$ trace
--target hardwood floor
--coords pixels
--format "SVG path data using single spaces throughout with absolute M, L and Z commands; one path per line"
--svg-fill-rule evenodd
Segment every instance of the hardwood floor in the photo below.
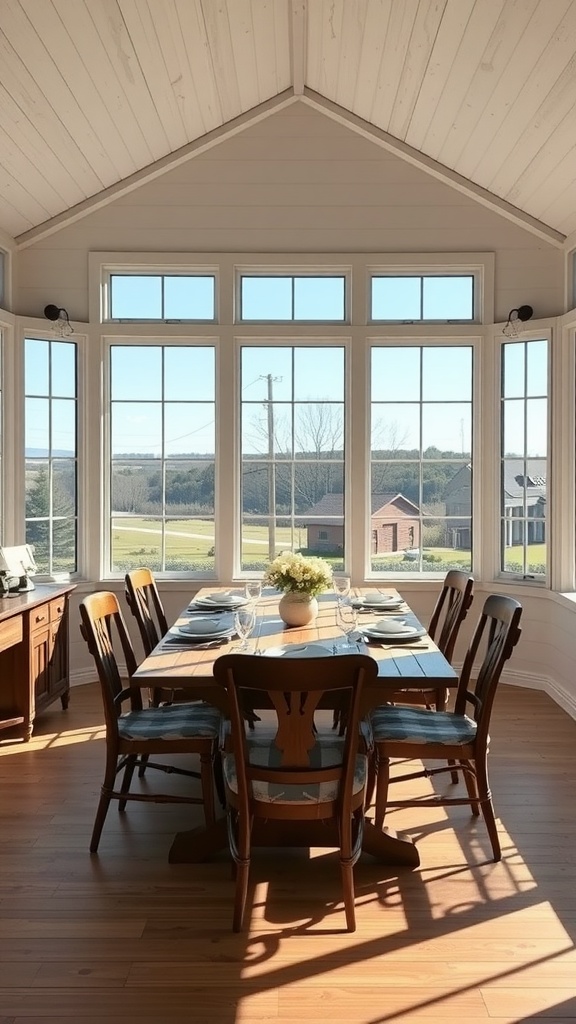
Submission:
M 67 713 L 54 706 L 38 720 L 31 744 L 0 744 L 0 1024 L 30 1024 L 72 1020 L 78 1024 L 169 1024 L 329 1021 L 333 1024 L 484 1022 L 570 1021 L 576 1018 L 576 818 L 575 814 L 576 724 L 542 693 L 501 686 L 493 716 L 491 778 L 503 849 L 502 863 L 492 864 L 486 829 L 462 808 L 395 811 L 388 823 L 409 832 L 418 844 L 422 865 L 417 871 L 387 867 L 365 858 L 356 866 L 357 933 L 345 933 L 338 866 L 332 853 L 260 852 L 254 862 L 250 930 L 239 936 L 231 932 L 232 881 L 227 856 L 203 865 L 168 865 L 167 856 L 174 832 L 195 822 L 196 807 L 132 804 L 123 817 L 111 806 L 97 857 L 89 856 L 88 846 L 103 768 L 103 718 L 96 684 L 73 689 Z M 176 788 L 190 780 L 170 779 Z

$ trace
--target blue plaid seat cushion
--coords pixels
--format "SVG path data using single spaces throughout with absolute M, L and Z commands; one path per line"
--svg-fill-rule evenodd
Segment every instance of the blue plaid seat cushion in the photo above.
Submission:
M 118 719 L 119 738 L 131 740 L 175 740 L 194 737 L 201 738 L 216 739 L 219 734 L 221 715 L 219 710 L 204 701 L 198 703 L 168 705 L 129 712 Z
M 258 801 L 307 805 L 333 801 L 338 796 L 338 781 L 323 782 L 310 785 L 290 785 L 254 780 L 252 784 L 253 797 Z M 253 740 L 249 736 L 248 741 L 250 763 L 267 767 L 281 767 L 281 752 L 273 742 L 260 737 Z M 311 769 L 331 766 L 341 763 L 343 744 L 337 737 L 332 737 L 330 741 L 323 743 L 317 742 L 309 753 Z M 226 753 L 223 758 L 223 771 L 226 784 L 232 792 L 238 792 L 235 756 Z M 367 773 L 367 759 L 365 755 L 357 755 L 353 788 L 354 795 L 361 792 L 365 786 Z
M 375 709 L 369 714 L 375 743 L 386 741 L 426 744 L 456 745 L 471 743 L 476 737 L 476 723 L 467 716 L 446 712 L 439 712 L 399 706 L 386 705 Z

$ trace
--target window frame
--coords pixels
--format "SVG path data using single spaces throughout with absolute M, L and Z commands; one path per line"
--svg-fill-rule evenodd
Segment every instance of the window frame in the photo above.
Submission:
M 470 510 L 470 565 L 464 571 L 475 572 L 475 565 L 479 561 L 478 510 L 478 488 L 474 468 L 477 463 L 477 446 L 479 407 L 478 386 L 481 336 L 450 335 L 430 337 L 422 333 L 411 337 L 372 336 L 369 340 L 366 370 L 367 375 L 366 442 L 366 516 L 365 533 L 366 537 L 365 572 L 366 579 L 371 582 L 384 581 L 397 577 L 398 573 L 393 570 L 375 571 L 372 566 L 374 554 L 372 550 L 373 538 L 371 507 L 372 460 L 371 439 L 372 417 L 371 386 L 372 382 L 372 353 L 373 349 L 402 347 L 423 349 L 453 347 L 469 349 L 471 356 L 470 402 L 471 415 L 470 419 L 471 439 L 470 463 L 472 467 L 472 475 Z M 419 569 L 415 571 L 401 571 L 402 581 L 443 579 L 446 569 Z M 421 532 L 425 526 L 426 518 L 420 513 L 418 520 Z M 421 458 L 414 461 L 414 465 L 421 467 L 429 464 Z M 444 519 L 457 518 L 444 516 Z M 462 459 L 463 467 L 466 460 Z
M 25 405 L 27 396 L 25 385 L 25 344 L 27 340 L 54 343 L 63 342 L 75 345 L 75 392 L 76 432 L 75 475 L 76 485 L 75 538 L 76 570 L 36 574 L 34 578 L 37 582 L 78 581 L 86 576 L 88 535 L 89 531 L 85 511 L 89 503 L 86 492 L 88 474 L 85 444 L 86 434 L 86 424 L 84 415 L 86 390 L 85 382 L 86 364 L 85 336 L 75 332 L 73 337 L 61 338 L 49 333 L 23 328 L 20 335 L 21 355 L 19 372 L 22 388 L 18 412 L 14 409 L 20 425 L 22 449 L 22 463 L 17 468 L 15 488 L 21 496 L 21 522 L 14 521 L 11 528 L 6 531 L 14 543 L 26 543 L 26 504 L 25 481 L 26 465 L 25 442 Z
M 349 336 L 336 336 L 327 333 L 320 337 L 295 334 L 288 337 L 284 334 L 273 337 L 253 337 L 249 335 L 236 335 L 234 426 L 236 437 L 235 456 L 234 525 L 234 560 L 233 577 L 242 580 L 254 575 L 254 570 L 242 568 L 242 528 L 244 512 L 242 506 L 242 392 L 241 361 L 243 348 L 273 347 L 286 349 L 325 348 L 338 348 L 343 350 L 343 452 L 342 467 L 344 492 L 343 501 L 343 545 L 344 571 L 350 562 L 350 482 L 351 478 L 350 455 L 346 460 L 346 453 L 350 451 L 351 421 L 349 406 L 350 371 L 349 366 L 351 353 Z M 291 463 L 297 464 L 298 460 L 292 458 Z M 293 399 L 290 404 L 294 407 Z
M 472 326 L 494 322 L 494 272 L 495 266 L 494 255 L 490 253 L 432 253 L 430 254 L 404 254 L 400 256 L 391 255 L 387 261 L 372 264 L 367 267 L 368 276 L 366 317 L 368 325 L 413 326 L 443 325 Z M 473 316 L 469 319 L 448 318 L 442 319 L 382 319 L 372 317 L 372 280 L 384 277 L 425 277 L 472 277 Z
M 97 263 L 99 275 L 99 323 L 113 325 L 145 324 L 168 325 L 179 324 L 202 325 L 213 325 L 219 322 L 219 266 L 214 264 L 178 263 L 149 262 L 137 263 L 121 262 L 115 263 L 107 261 Z M 113 277 L 138 277 L 141 276 L 159 277 L 163 280 L 168 277 L 206 277 L 214 280 L 214 316 L 210 318 L 192 317 L 188 318 L 140 317 L 127 317 L 119 318 L 111 316 L 111 282 Z M 95 258 L 100 254 L 90 254 Z
M 501 324 L 494 323 L 495 254 L 490 252 L 398 253 L 253 253 L 229 251 L 223 253 L 89 252 L 88 333 L 92 340 L 88 354 L 91 382 L 102 372 L 102 344 L 105 336 L 156 340 L 209 338 L 202 325 L 164 325 L 156 320 L 148 326 L 109 324 L 101 329 L 101 267 L 128 266 L 136 270 L 157 269 L 169 272 L 175 267 L 194 268 L 200 272 L 213 269 L 218 277 L 217 300 L 219 311 L 217 373 L 218 428 L 217 447 L 220 466 L 216 473 L 219 514 L 217 525 L 217 577 L 228 584 L 239 578 L 233 506 L 237 498 L 235 456 L 236 434 L 235 347 L 237 339 L 260 340 L 271 332 L 268 322 L 237 325 L 234 314 L 238 269 L 271 273 L 272 269 L 336 273 L 344 268 L 349 275 L 349 324 L 313 322 L 305 331 L 319 345 L 324 337 L 350 342 L 349 376 L 346 399 L 349 409 L 349 491 L 354 490 L 353 509 L 346 514 L 362 527 L 366 516 L 365 469 L 367 409 L 366 400 L 366 349 L 375 336 L 400 343 L 464 340 L 475 346 L 474 433 L 476 484 L 482 467 L 481 487 L 476 487 L 473 505 L 475 571 L 482 579 L 509 585 L 499 574 L 499 375 L 498 342 L 505 315 L 500 311 Z M 457 273 L 476 267 L 482 287 L 474 291 L 481 313 L 478 323 L 452 324 L 371 324 L 367 316 L 371 294 L 367 285 L 371 271 L 445 272 L 450 268 Z M 551 544 L 549 568 L 553 589 L 575 595 L 573 558 L 567 566 L 568 551 L 576 550 L 576 543 L 558 508 L 576 507 L 576 498 L 571 492 L 576 473 L 558 453 L 569 445 L 576 451 L 576 441 L 570 436 L 570 425 L 576 423 L 576 413 L 569 401 L 550 402 L 553 430 L 549 455 L 551 524 L 556 540 Z M 551 336 L 554 341 L 550 359 L 554 390 L 558 393 L 576 365 L 572 342 L 576 321 L 576 309 L 562 315 L 546 317 L 539 322 L 538 337 Z M 354 532 L 347 542 L 347 571 L 369 583 L 365 538 Z M 91 578 L 97 578 L 104 565 L 99 516 L 88 523 L 91 545 L 84 554 Z M 101 465 L 91 460 L 86 474 L 89 488 L 87 513 L 99 506 L 102 495 Z M 83 413 L 91 437 L 102 436 L 100 396 L 88 394 Z M 5 513 L 16 524 L 4 540 L 8 543 L 19 543 L 19 512 L 12 515 L 12 501 Z M 302 335 L 301 324 L 290 322 L 280 332 L 289 341 Z M 4 410 L 21 408 L 19 395 L 6 392 Z M 9 346 L 4 365 L 10 380 L 13 357 Z M 541 581 L 517 581 L 520 587 L 542 587 Z M 27 318 L 17 317 L 14 323 L 19 332 Z M 41 321 L 35 321 L 35 331 L 47 329 Z M 22 502 L 22 481 L 17 482 L 17 492 Z M 20 372 L 16 366 L 14 379 L 18 388 Z M 19 459 L 14 466 L 18 478 Z
M 213 570 L 193 573 L 187 570 L 153 570 L 158 580 L 187 580 L 210 581 L 218 578 L 218 516 L 219 500 L 218 477 L 218 424 L 219 390 L 218 384 L 219 362 L 218 338 L 206 335 L 190 336 L 149 336 L 137 334 L 128 336 L 120 335 L 107 335 L 103 337 L 102 357 L 103 361 L 104 397 L 106 412 L 103 436 L 102 481 L 102 498 L 103 520 L 101 534 L 102 545 L 100 574 L 103 579 L 123 579 L 127 569 L 112 570 L 112 470 L 115 461 L 112 457 L 112 396 L 111 351 L 114 346 L 133 347 L 198 347 L 211 348 L 214 352 L 214 373 L 215 442 L 214 463 L 215 470 L 214 515 L 214 528 L 216 556 Z M 169 517 L 163 512 L 153 518 L 161 522 L 164 529 Z M 156 461 L 162 468 L 170 457 L 164 456 Z M 165 398 L 160 403 L 164 409 Z
M 275 265 L 270 267 L 254 266 L 236 266 L 235 271 L 234 298 L 234 323 L 240 326 L 290 325 L 309 326 L 349 326 L 351 322 L 351 266 L 335 266 L 329 268 L 323 265 L 316 267 L 309 266 Z M 338 319 L 313 319 L 297 318 L 251 319 L 242 317 L 242 280 L 246 278 L 292 278 L 292 306 L 294 302 L 294 283 L 296 279 L 311 279 L 320 278 L 343 279 L 343 317 Z
M 499 336 L 498 352 L 497 397 L 499 411 L 498 420 L 498 448 L 495 458 L 497 465 L 497 514 L 498 560 L 495 577 L 500 580 L 513 580 L 517 583 L 527 583 L 538 586 L 548 585 L 556 555 L 554 551 L 556 545 L 550 535 L 552 519 L 559 520 L 554 508 L 557 499 L 551 481 L 553 411 L 552 378 L 552 338 L 550 330 L 522 332 L 516 339 Z M 504 548 L 502 532 L 505 519 L 503 511 L 503 472 L 506 458 L 503 453 L 504 439 L 504 411 L 505 407 L 504 386 L 504 354 L 506 345 L 525 344 L 544 341 L 547 343 L 547 410 L 546 414 L 547 430 L 546 456 L 533 457 L 544 461 L 546 468 L 546 488 L 547 514 L 544 518 L 546 537 L 546 568 L 544 573 L 520 573 L 516 570 L 507 570 L 503 565 Z M 532 458 L 524 453 L 521 457 L 524 462 Z M 528 524 L 529 516 L 519 517 Z M 522 398 L 525 403 L 528 397 L 525 393 Z

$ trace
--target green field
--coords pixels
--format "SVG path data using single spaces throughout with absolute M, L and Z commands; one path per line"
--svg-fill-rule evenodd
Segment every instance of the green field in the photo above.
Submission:
M 152 520 L 145 518 L 128 519 L 115 519 L 112 530 L 112 562 L 120 566 L 133 565 L 146 558 L 156 560 L 161 556 L 161 527 Z M 175 561 L 204 560 L 213 558 L 214 540 L 214 523 L 206 520 L 175 520 L 170 522 L 166 535 L 166 556 Z M 268 532 L 266 527 L 248 525 L 243 528 L 242 554 L 244 559 L 260 560 L 264 565 L 268 560 Z M 293 534 L 289 527 L 278 527 L 276 531 L 276 548 L 278 552 L 291 547 Z M 296 547 L 304 546 L 306 539 L 306 530 L 296 530 Z
M 144 563 L 158 563 L 161 555 L 161 526 L 153 520 L 143 517 L 131 519 L 115 519 L 112 531 L 112 563 L 122 568 Z M 184 566 L 190 562 L 201 562 L 207 570 L 213 567 L 214 545 L 214 523 L 207 520 L 175 520 L 170 522 L 166 535 L 166 562 Z M 242 559 L 245 564 L 249 560 L 256 568 L 260 563 L 263 567 L 268 561 L 268 531 L 266 527 L 250 524 L 243 527 Z M 431 554 L 434 559 L 426 567 L 433 571 L 436 564 L 440 567 L 467 564 L 469 560 L 469 552 L 439 547 L 424 550 L 424 555 Z M 276 552 L 291 548 L 293 539 L 293 531 L 288 527 L 278 527 L 276 531 Z M 536 567 L 546 563 L 546 544 L 535 544 L 529 548 L 530 565 Z M 522 563 L 522 548 L 518 546 L 506 550 L 506 566 Z M 306 542 L 306 529 L 300 528 L 295 531 L 294 539 L 296 549 L 304 549 Z M 386 555 L 386 564 L 402 562 L 404 570 L 408 568 L 402 552 Z M 328 558 L 334 564 L 340 564 L 341 560 L 337 558 Z M 382 562 L 382 558 L 373 558 L 373 562 Z

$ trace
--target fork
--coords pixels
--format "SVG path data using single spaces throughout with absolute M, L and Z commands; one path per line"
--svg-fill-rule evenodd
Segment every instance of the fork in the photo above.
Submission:
M 413 642 L 405 642 L 407 643 L 395 644 L 380 644 L 379 647 L 384 650 L 400 649 L 399 650 L 406 648 L 411 649 L 429 650 L 431 646 L 427 643 Z

